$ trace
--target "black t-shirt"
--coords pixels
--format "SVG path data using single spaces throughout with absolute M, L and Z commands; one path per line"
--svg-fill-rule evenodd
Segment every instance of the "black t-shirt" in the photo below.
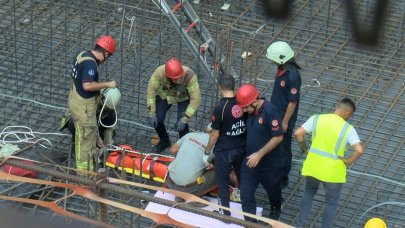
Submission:
M 273 105 L 275 105 L 280 112 L 283 118 L 286 112 L 287 106 L 290 101 L 297 101 L 297 105 L 288 125 L 288 129 L 293 129 L 295 125 L 297 119 L 300 97 L 301 79 L 300 74 L 298 70 L 298 66 L 293 63 L 285 63 L 286 71 L 281 75 L 276 75 L 276 76 L 270 101 Z
M 283 134 L 282 125 L 281 127 L 282 121 L 281 115 L 274 105 L 267 101 L 264 102 L 257 114 L 258 115 L 249 115 L 247 121 L 247 135 L 246 139 L 247 143 L 246 152 L 246 156 L 258 151 L 274 137 L 279 136 Z M 257 167 L 275 169 L 279 168 L 284 167 L 285 163 L 284 149 L 283 148 L 282 143 L 280 143 L 271 151 L 262 158 L 259 163 Z
M 212 125 L 212 129 L 219 130 L 219 137 L 214 149 L 215 152 L 237 148 L 245 147 L 246 125 L 246 119 L 247 115 L 243 113 L 243 109 L 236 103 L 236 97 L 230 98 L 222 98 L 219 104 L 215 107 L 214 112 L 211 118 Z
M 82 86 L 82 83 L 87 82 L 94 82 L 92 81 L 98 82 L 99 78 L 98 70 L 96 61 L 96 57 L 89 51 L 88 51 L 84 53 L 83 53 L 82 57 L 89 57 L 93 59 L 87 59 L 83 61 L 80 63 L 77 62 L 77 55 L 74 59 L 72 65 L 72 75 L 71 75 L 74 81 L 77 93 L 82 97 L 85 98 L 89 98 L 93 97 L 99 93 L 99 91 L 85 91 Z

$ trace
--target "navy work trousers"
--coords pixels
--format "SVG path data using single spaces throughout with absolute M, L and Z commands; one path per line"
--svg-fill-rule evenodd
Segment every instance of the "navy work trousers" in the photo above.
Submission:
M 250 168 L 246 166 L 247 158 L 244 158 L 242 163 L 240 177 L 241 179 L 240 184 L 240 188 L 242 207 L 243 212 L 250 213 L 256 215 L 256 204 L 255 193 L 259 183 L 261 183 L 267 194 L 271 207 L 281 208 L 282 200 L 282 194 L 280 184 L 280 182 L 284 174 L 284 168 L 276 169 L 272 169 L 263 165 L 259 163 L 255 168 Z M 245 216 L 245 220 L 255 222 L 256 220 Z
M 216 180 L 218 187 L 218 204 L 225 207 L 229 207 L 230 196 L 228 190 L 230 183 L 230 175 L 232 167 L 233 167 L 235 173 L 239 184 L 240 182 L 240 170 L 241 164 L 245 155 L 245 148 L 243 147 L 241 148 L 237 148 L 229 150 L 219 151 L 214 150 L 215 156 L 215 174 Z M 230 215 L 230 211 L 223 211 L 223 214 Z
M 167 111 L 169 110 L 172 105 L 168 104 L 167 100 L 163 100 L 159 97 L 161 96 L 156 96 L 156 113 L 158 124 L 156 128 L 155 129 L 160 139 L 161 140 L 165 140 L 170 141 L 164 122 L 166 115 Z M 188 100 L 177 103 L 178 108 L 177 113 L 177 121 L 176 123 L 183 117 L 186 110 L 191 100 Z M 189 126 L 187 123 L 183 131 L 179 132 L 179 138 L 180 138 L 186 134 L 189 133 Z
M 282 142 L 285 153 L 286 159 L 286 164 L 284 168 L 285 172 L 283 178 L 284 180 L 288 180 L 288 176 L 290 172 L 292 164 L 292 152 L 291 147 L 293 131 L 292 129 L 287 129 L 287 130 L 283 135 L 283 140 Z

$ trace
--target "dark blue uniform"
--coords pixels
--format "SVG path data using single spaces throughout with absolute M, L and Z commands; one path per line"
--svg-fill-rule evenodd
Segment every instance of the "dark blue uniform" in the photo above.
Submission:
M 265 100 L 259 111 L 254 115 L 249 115 L 247 121 L 246 152 L 246 156 L 243 160 L 241 168 L 241 183 L 240 187 L 242 204 L 243 211 L 249 213 L 256 214 L 256 208 L 255 193 L 258 185 L 260 182 L 265 190 L 266 190 L 271 206 L 280 207 L 282 202 L 281 189 L 279 183 L 283 175 L 283 169 L 285 162 L 284 148 L 281 143 L 263 157 L 257 165 L 256 167 L 252 168 L 247 167 L 247 157 L 256 152 L 269 142 L 274 137 L 283 135 L 281 123 L 282 119 L 280 114 L 274 105 L 266 101 Z M 251 220 L 249 218 L 244 219 Z
M 270 102 L 275 105 L 281 113 L 283 119 L 289 102 L 297 102 L 297 104 L 293 114 L 288 124 L 287 130 L 283 136 L 283 143 L 287 160 L 286 160 L 284 180 L 288 181 L 288 175 L 290 171 L 291 167 L 292 158 L 291 143 L 293 130 L 295 126 L 297 118 L 300 98 L 301 78 L 300 74 L 298 70 L 301 69 L 295 62 L 289 62 L 284 64 L 285 72 L 283 73 L 278 72 L 275 79 L 271 98 Z
M 220 102 L 215 109 L 211 119 L 212 123 L 211 128 L 219 131 L 219 137 L 214 147 L 215 161 L 215 175 L 218 188 L 218 204 L 229 208 L 229 202 L 230 200 L 228 190 L 230 182 L 230 174 L 232 167 L 233 167 L 239 183 L 240 179 L 240 168 L 242 160 L 245 154 L 246 138 L 246 114 L 244 114 L 243 110 L 236 102 L 236 98 L 222 98 Z M 230 215 L 229 211 L 220 210 L 220 213 Z
M 85 91 L 82 86 L 82 83 L 95 81 L 98 82 L 99 78 L 98 70 L 97 68 L 96 57 L 89 51 L 85 52 L 80 56 L 83 58 L 88 58 L 79 64 L 78 65 L 77 58 L 74 59 L 72 66 L 72 76 L 76 90 L 79 95 L 84 98 L 89 98 L 93 97 L 99 93 L 99 91 Z

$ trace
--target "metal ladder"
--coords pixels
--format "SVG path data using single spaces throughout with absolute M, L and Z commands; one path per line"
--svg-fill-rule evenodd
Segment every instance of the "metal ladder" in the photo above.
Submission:
M 216 80 L 212 70 L 204 58 L 203 54 L 208 50 L 209 53 L 214 60 L 215 69 L 220 71 L 221 75 L 226 73 L 225 64 L 226 60 L 225 56 L 221 53 L 219 61 L 215 62 L 216 60 L 215 56 L 216 52 L 216 45 L 215 41 L 196 13 L 191 5 L 188 0 L 176 0 L 177 4 L 171 9 L 165 0 L 152 0 L 170 20 L 185 42 L 195 58 L 199 60 L 198 62 L 201 67 L 206 74 L 209 75 L 212 82 L 216 82 Z M 183 12 L 187 19 L 190 23 L 186 29 L 182 28 L 180 23 L 175 14 L 179 9 Z M 192 38 L 189 36 L 189 32 L 194 28 L 203 43 L 198 47 L 194 46 Z M 235 72 L 231 66 L 229 74 L 231 74 L 236 80 L 237 76 Z

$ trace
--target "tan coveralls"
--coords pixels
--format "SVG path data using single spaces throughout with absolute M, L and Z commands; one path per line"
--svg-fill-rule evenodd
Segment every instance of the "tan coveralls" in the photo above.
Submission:
M 93 171 L 92 152 L 96 147 L 97 140 L 98 136 L 98 131 L 96 115 L 97 105 L 99 102 L 100 97 L 99 95 L 86 99 L 80 96 L 77 92 L 73 82 L 70 90 L 68 102 L 68 109 L 71 114 L 75 124 L 75 152 L 76 168 L 79 170 L 88 170 Z M 81 52 L 77 57 L 78 64 L 85 60 L 95 60 L 89 57 L 83 57 Z

